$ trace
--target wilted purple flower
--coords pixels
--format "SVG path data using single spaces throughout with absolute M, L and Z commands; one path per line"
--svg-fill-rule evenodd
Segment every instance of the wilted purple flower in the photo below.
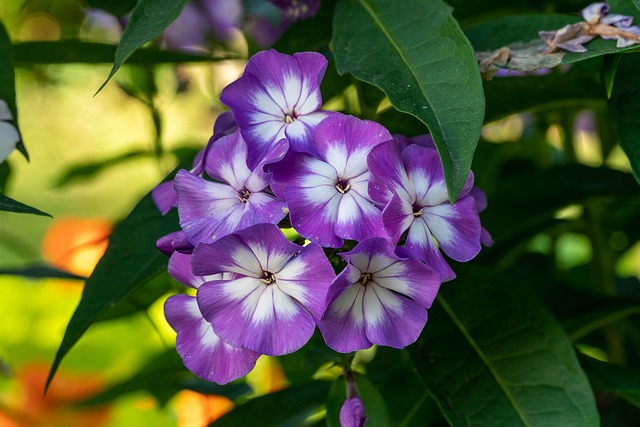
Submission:
M 197 375 L 207 380 L 221 384 L 225 384 L 243 376 L 252 370 L 260 354 L 249 350 L 234 347 L 224 342 L 216 335 L 211 326 L 202 316 L 195 297 L 187 295 L 172 295 L 165 303 L 165 315 L 169 324 L 177 332 L 176 349 L 188 369 Z M 204 283 L 211 280 L 224 280 L 232 277 L 227 274 L 218 274 L 210 276 L 196 276 L 191 272 L 190 265 L 191 256 L 175 252 L 170 258 L 168 270 L 170 275 L 184 285 L 197 289 Z
M 556 31 L 539 31 L 539 36 L 554 50 L 558 48 L 571 52 L 578 53 L 582 53 L 587 51 L 583 44 L 587 43 L 595 38 L 597 36 L 587 33 L 586 32 L 586 27 L 581 23 L 567 25 Z
M 284 202 L 265 191 L 270 184 L 271 174 L 262 171 L 262 165 L 282 159 L 287 149 L 286 141 L 282 140 L 273 145 L 255 169 L 251 170 L 246 166 L 247 148 L 239 132 L 220 138 L 207 152 L 204 167 L 208 175 L 219 182 L 212 182 L 183 170 L 178 172 L 173 185 L 179 197 L 178 210 L 181 226 L 190 242 L 195 245 L 200 242 L 211 242 L 238 229 L 245 228 L 258 223 L 268 223 L 277 224 L 286 214 Z
M 367 422 L 367 418 L 364 405 L 363 404 L 359 397 L 355 396 L 347 399 L 341 408 L 339 416 L 341 427 L 364 427 Z
M 321 54 L 310 52 L 298 53 L 292 56 L 271 50 L 258 53 L 249 60 L 243 76 L 226 87 L 222 92 L 220 100 L 232 110 L 249 149 L 247 163 L 250 168 L 255 168 L 272 146 L 285 137 L 293 150 L 315 154 L 310 141 L 313 130 L 320 121 L 328 116 L 328 112 L 318 111 L 322 103 L 321 95 L 319 86 L 327 66 L 327 61 Z
M 394 251 L 395 246 L 386 238 L 370 238 L 361 242 L 351 251 L 340 255 L 348 262 L 347 267 L 341 272 L 332 284 L 327 297 L 327 308 L 319 326 L 327 345 L 337 351 L 346 353 L 367 348 L 374 344 L 402 348 L 414 342 L 420 334 L 427 320 L 427 312 L 436 296 L 440 284 L 439 275 L 425 264 L 408 256 L 408 250 L 400 257 Z
M 442 281 L 452 280 L 455 275 L 441 254 L 440 249 L 456 261 L 467 261 L 475 257 L 480 251 L 481 226 L 474 198 L 468 194 L 473 186 L 473 176 L 471 172 L 455 204 L 450 205 L 442 166 L 436 150 L 411 144 L 400 153 L 397 142 L 391 141 L 375 147 L 369 156 L 368 162 L 371 172 L 369 192 L 373 200 L 385 206 L 383 213 L 383 223 L 390 237 L 396 242 L 407 229 L 406 245 L 418 258 L 426 262 L 440 273 Z
M 608 14 L 610 9 L 607 3 L 602 2 L 598 3 L 593 3 L 583 9 L 581 13 L 584 20 L 585 21 L 590 24 L 595 24 L 599 23 L 602 19 L 604 17 Z
M 284 160 L 272 166 L 273 180 L 272 189 L 278 195 L 285 198 L 288 205 L 291 224 L 301 235 L 324 246 L 333 247 L 342 247 L 343 239 L 358 240 L 375 236 L 386 237 L 380 209 L 372 204 L 368 191 L 369 171 L 366 161 L 367 156 L 373 147 L 392 138 L 389 132 L 382 126 L 374 122 L 361 120 L 351 116 L 336 114 L 324 120 L 317 126 L 312 139 L 314 151 L 318 151 L 318 157 L 289 151 Z
M 289 242 L 276 225 L 259 224 L 221 238 L 214 243 L 198 245 L 193 253 L 192 268 L 195 274 L 204 275 L 222 273 L 235 273 L 235 279 L 210 281 L 202 285 L 197 292 L 198 304 L 203 315 L 212 325 L 215 332 L 229 344 L 269 355 L 281 355 L 297 351 L 311 338 L 317 321 L 321 318 L 324 311 L 327 291 L 335 275 L 330 263 L 319 245 L 312 243 L 304 247 Z

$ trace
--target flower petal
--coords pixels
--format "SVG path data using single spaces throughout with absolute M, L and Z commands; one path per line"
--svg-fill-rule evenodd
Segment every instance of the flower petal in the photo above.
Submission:
M 440 279 L 443 283 L 457 277 L 444 258 L 437 245 L 434 238 L 429 229 L 422 216 L 413 221 L 410 227 L 407 235 L 406 246 L 417 258 L 425 262 L 432 268 L 440 274 Z
M 222 385 L 248 374 L 253 368 L 260 354 L 249 350 L 232 347 L 221 340 L 213 331 L 212 327 L 203 317 L 197 305 L 196 298 L 185 295 L 175 295 L 168 298 L 165 304 L 165 314 L 168 322 L 177 333 L 176 349 L 182 358 L 185 365 L 190 371 L 203 378 Z
M 457 200 L 453 206 L 447 203 L 424 209 L 424 219 L 435 239 L 447 255 L 457 261 L 465 262 L 474 258 L 479 252 L 481 248 L 480 242 L 481 226 L 475 205 L 475 198 L 467 196 Z
M 369 194 L 374 201 L 384 205 L 388 203 L 391 199 L 396 194 L 403 200 L 410 204 L 416 201 L 415 191 L 405 170 L 401 155 L 399 144 L 394 140 L 377 145 L 372 149 L 367 158 L 368 166 L 370 170 Z

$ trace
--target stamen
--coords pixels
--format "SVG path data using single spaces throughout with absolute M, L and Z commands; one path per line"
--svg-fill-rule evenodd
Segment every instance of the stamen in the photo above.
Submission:
M 343 194 L 347 193 L 350 189 L 350 185 L 347 180 L 347 182 L 340 180 L 335 184 L 335 187 L 339 193 Z
M 268 285 L 273 283 L 276 281 L 276 277 L 273 274 L 273 273 L 267 271 L 263 271 L 263 277 L 259 279 L 262 282 Z
M 370 273 L 363 273 L 360 277 L 357 283 L 359 283 L 363 285 L 365 285 L 371 280 L 372 276 L 372 274 Z
M 414 206 L 413 210 L 413 214 L 414 218 L 417 218 L 423 215 L 423 208 L 418 206 Z
M 250 196 L 250 191 L 244 189 L 240 191 L 236 196 L 242 203 L 247 203 L 248 200 Z
M 286 114 L 284 119 L 285 123 L 290 124 L 294 122 L 295 121 L 295 117 L 292 115 Z

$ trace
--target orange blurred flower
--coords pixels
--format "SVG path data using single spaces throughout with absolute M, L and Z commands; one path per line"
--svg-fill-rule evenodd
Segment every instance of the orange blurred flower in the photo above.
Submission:
M 110 223 L 103 219 L 97 218 L 85 218 L 64 217 L 53 220 L 44 237 L 42 245 L 45 260 L 56 267 L 75 274 L 86 277 L 90 276 L 97 263 L 107 248 L 109 236 L 112 228 Z

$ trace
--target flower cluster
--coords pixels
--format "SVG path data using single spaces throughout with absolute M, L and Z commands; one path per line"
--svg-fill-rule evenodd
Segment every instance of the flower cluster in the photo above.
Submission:
M 552 52 L 560 49 L 571 52 L 580 53 L 588 51 L 584 45 L 597 37 L 607 40 L 617 40 L 616 47 L 621 48 L 640 43 L 640 27 L 632 25 L 633 17 L 619 14 L 610 13 L 610 6 L 606 3 L 593 3 L 581 11 L 583 21 L 574 24 L 570 24 L 556 31 L 540 31 L 539 35 L 549 47 L 547 51 Z
M 224 383 L 249 373 L 259 355 L 284 355 L 303 347 L 318 326 L 328 346 L 339 352 L 353 352 L 374 344 L 402 348 L 414 342 L 421 333 L 441 283 L 456 277 L 445 257 L 466 262 L 477 255 L 482 244 L 491 244 L 491 236 L 481 227 L 478 213 L 487 205 L 483 192 L 474 186 L 471 172 L 457 202 L 449 203 L 443 171 L 436 149 L 428 136 L 411 139 L 390 134 L 381 124 L 338 113 L 321 110 L 320 84 L 328 63 L 322 55 L 309 52 L 289 56 L 272 50 L 258 53 L 250 60 L 242 77 L 225 88 L 220 100 L 232 110 L 218 117 L 210 143 L 196 158 L 192 170 L 180 170 L 173 181 L 158 186 L 153 192 L 154 200 L 163 213 L 177 205 L 181 230 L 159 239 L 158 247 L 170 256 L 169 273 L 181 283 L 196 290 L 195 295 L 170 296 L 165 306 L 166 318 L 177 333 L 177 350 L 190 370 L 208 380 Z M 341 256 L 342 270 L 336 273 L 330 261 L 338 261 Z M 291 228 L 286 237 L 278 224 Z

